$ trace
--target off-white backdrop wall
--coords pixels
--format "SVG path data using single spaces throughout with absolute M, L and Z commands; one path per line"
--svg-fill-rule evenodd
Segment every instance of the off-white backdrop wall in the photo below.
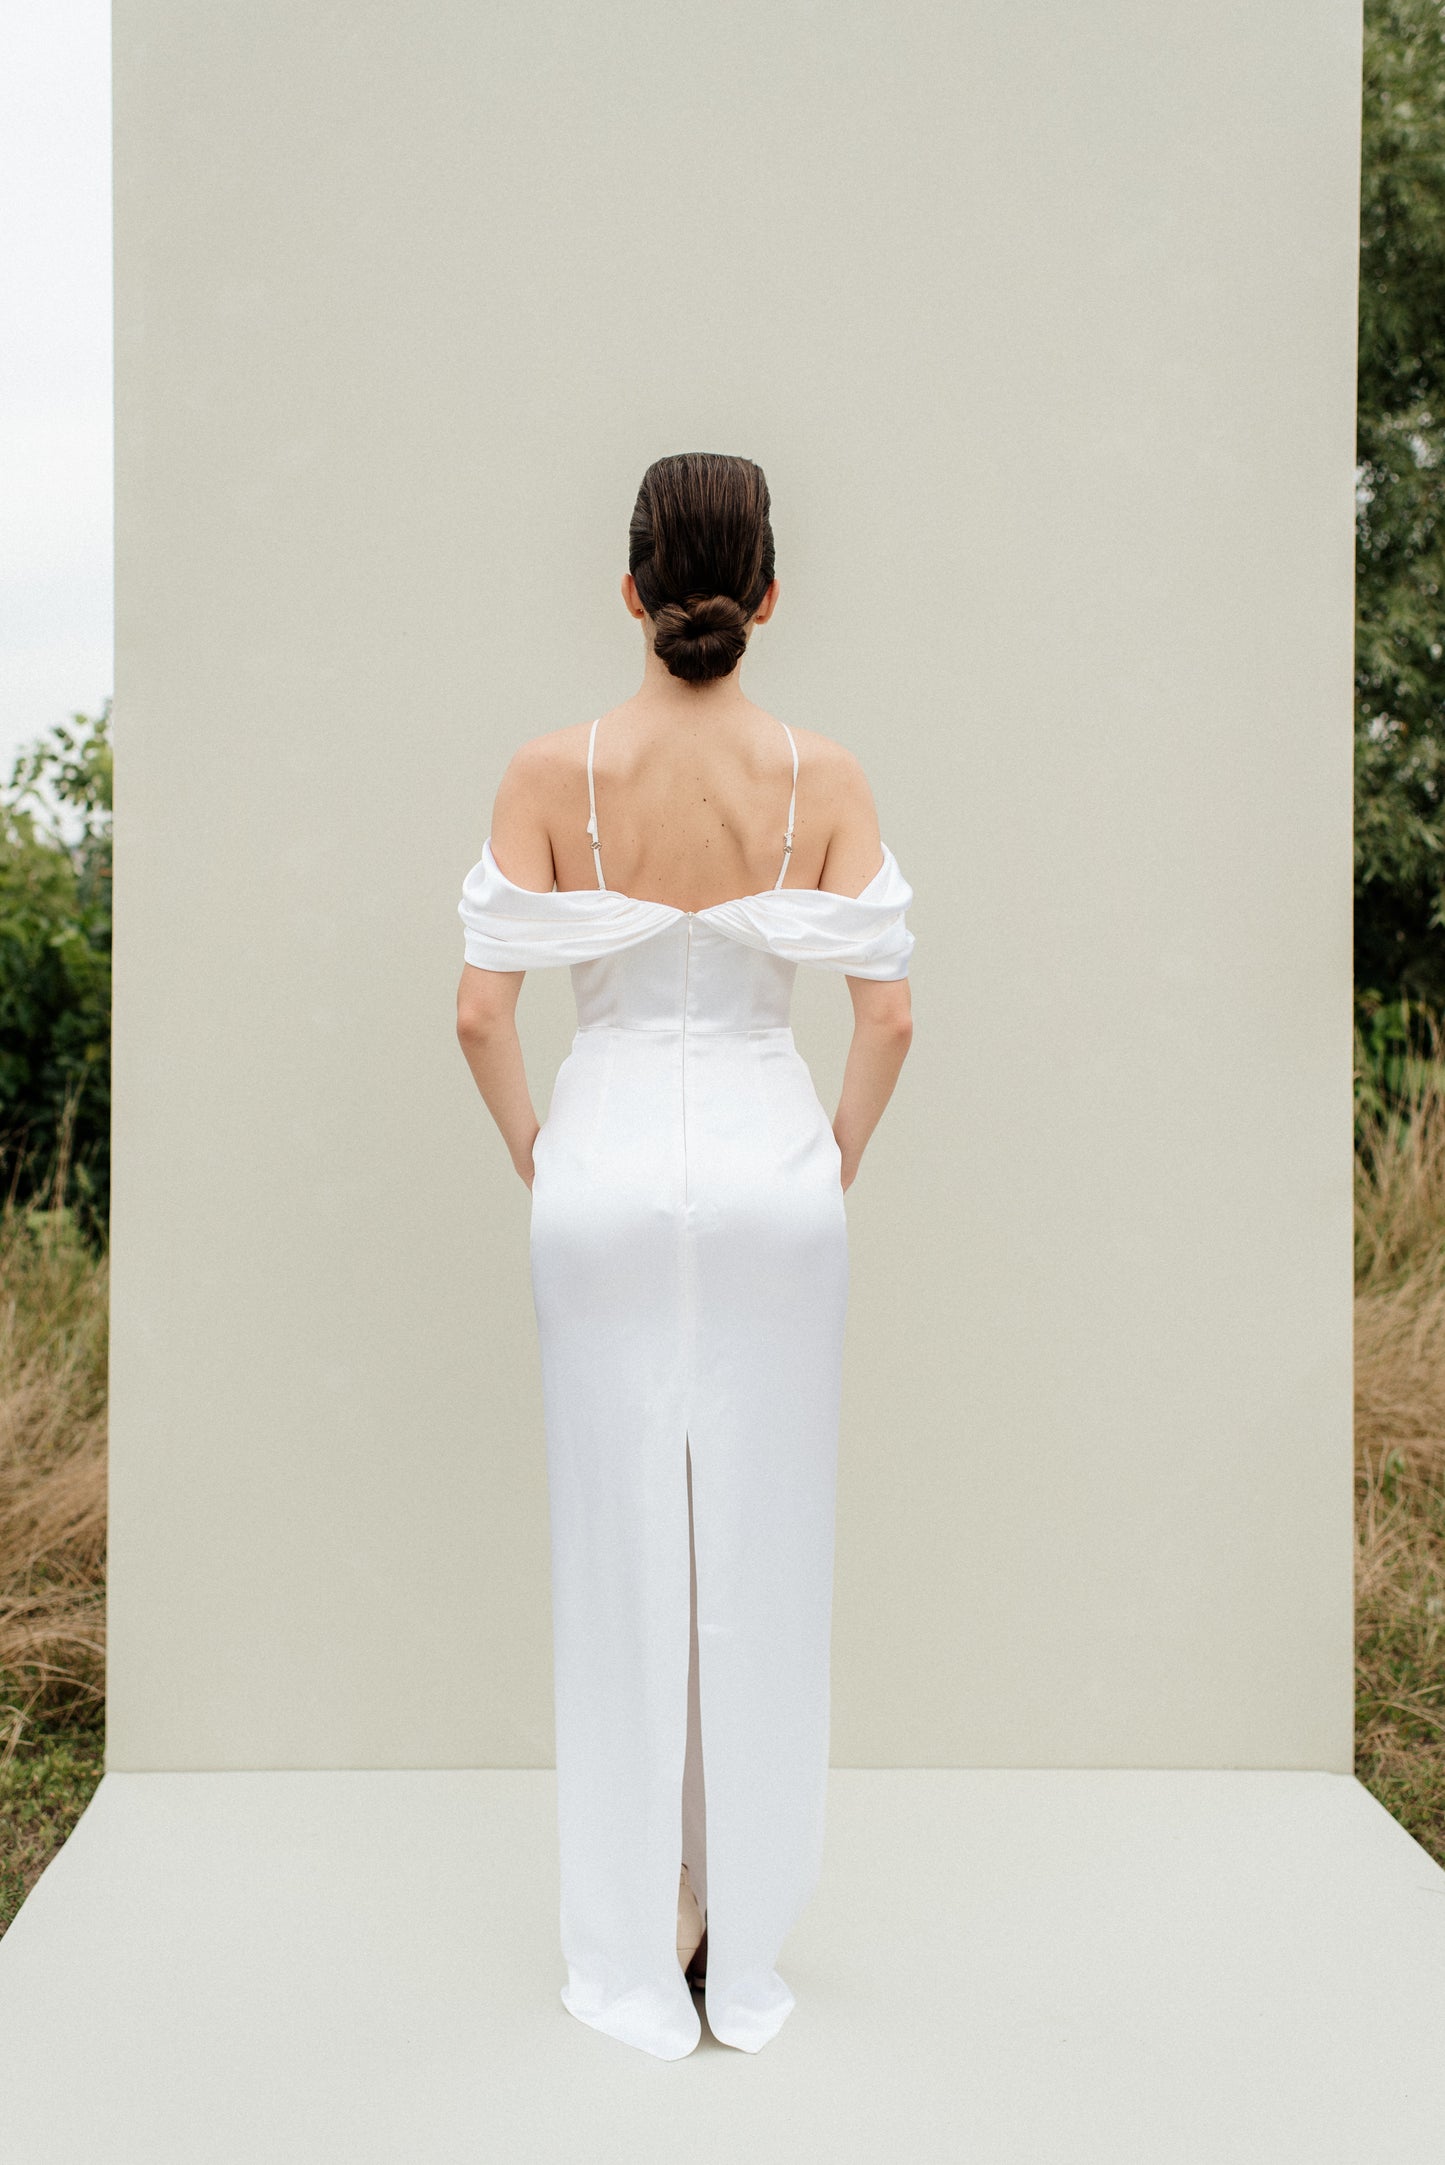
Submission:
M 651 457 L 687 447 L 752 454 L 773 484 L 783 600 L 746 667 L 753 696 L 863 756 L 889 841 L 914 885 L 916 1049 L 849 1201 L 853 1270 L 840 1500 L 834 1702 L 837 1763 L 1349 1766 L 1350 688 L 1358 17 L 1356 1 L 1042 4 L 392 5 L 118 0 L 118 787 L 111 1766 L 119 1768 L 547 1764 L 552 1745 L 542 1417 L 527 1265 L 528 1205 L 454 1044 L 458 896 L 511 748 L 628 695 L 641 654 L 616 592 L 633 492 Z M 565 973 L 529 979 L 521 1005 L 540 1111 L 572 1024 Z M 801 980 L 796 1025 L 831 1107 L 845 1038 L 846 987 Z

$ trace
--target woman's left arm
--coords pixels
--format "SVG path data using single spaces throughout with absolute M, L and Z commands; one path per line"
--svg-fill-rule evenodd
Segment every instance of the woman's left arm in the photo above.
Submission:
M 486 970 L 469 963 L 464 965 L 457 1000 L 457 1034 L 469 1067 L 522 1179 L 530 1189 L 534 1177 L 533 1144 L 540 1127 L 530 1096 L 515 1015 L 525 972 Z M 498 788 L 490 831 L 493 852 L 506 876 L 517 884 L 546 892 L 555 882 L 544 807 L 551 773 L 547 747 L 534 741 L 515 753 Z
M 530 1190 L 533 1179 L 533 1144 L 541 1126 L 533 1108 L 515 1016 L 525 971 L 493 971 L 465 963 L 457 997 L 457 1035 L 473 1077 L 506 1144 L 518 1173 Z

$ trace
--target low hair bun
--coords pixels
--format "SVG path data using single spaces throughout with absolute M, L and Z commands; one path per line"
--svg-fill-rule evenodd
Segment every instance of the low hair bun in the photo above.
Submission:
M 746 618 L 740 604 L 730 595 L 690 596 L 684 603 L 663 603 L 656 617 L 655 650 L 672 674 L 687 681 L 703 681 L 726 675 L 735 667 L 746 647 Z
M 629 529 L 629 566 L 644 610 L 654 625 L 654 651 L 674 676 L 695 683 L 726 676 L 736 667 L 747 645 L 747 627 L 775 577 L 768 485 L 761 469 L 751 460 L 722 454 L 687 453 L 656 460 L 643 477 Z

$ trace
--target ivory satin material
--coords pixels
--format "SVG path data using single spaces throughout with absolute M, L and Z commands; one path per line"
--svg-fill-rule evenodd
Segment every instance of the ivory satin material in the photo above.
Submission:
M 569 965 L 579 1022 L 535 1145 L 529 1256 L 541 1354 L 549 1494 L 564 2006 L 588 2025 L 666 2060 L 695 2047 L 701 2024 L 674 1945 L 685 1813 L 689 1867 L 708 1925 L 706 2015 L 718 2040 L 754 2052 L 774 2037 L 795 2002 L 775 1963 L 820 1874 L 828 1756 L 835 1477 L 849 1250 L 839 1152 L 788 1017 L 800 962 L 880 980 L 905 977 L 914 941 L 904 918 L 913 893 L 890 852 L 859 898 L 781 887 L 694 913 L 605 890 L 526 891 L 502 875 L 487 840 L 459 903 L 469 964 L 502 971 Z

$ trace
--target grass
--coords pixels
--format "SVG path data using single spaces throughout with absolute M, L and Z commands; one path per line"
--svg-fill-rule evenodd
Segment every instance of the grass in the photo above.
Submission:
M 1374 1107 L 1359 1119 L 1356 1159 L 1355 1452 L 1356 1462 L 1356 1770 L 1361 1780 L 1437 1860 L 1445 1864 L 1445 1066 L 1434 1056 L 1417 1069 L 1403 1112 Z
M 73 1829 L 97 1787 L 103 1770 L 103 1733 L 96 1727 L 69 1735 L 47 1735 L 42 1727 L 0 1772 L 0 1935 L 5 1931 L 38 1878 Z
M 103 1754 L 107 1331 L 107 1260 L 83 1240 L 65 1206 L 36 1209 L 6 1199 L 0 1207 L 0 1933 L 74 1825 L 101 1777 Z M 63 1162 L 56 1186 L 63 1194 Z
M 83 1241 L 64 1209 L 38 1210 L 0 1205 L 0 1934 L 84 1810 L 102 1772 L 104 1660 L 106 1261 Z M 1404 1116 L 1373 1101 L 1360 1118 L 1356 1178 L 1356 1455 L 1357 1773 L 1384 1805 L 1439 1860 L 1445 1864 L 1445 1062 L 1421 1063 Z

